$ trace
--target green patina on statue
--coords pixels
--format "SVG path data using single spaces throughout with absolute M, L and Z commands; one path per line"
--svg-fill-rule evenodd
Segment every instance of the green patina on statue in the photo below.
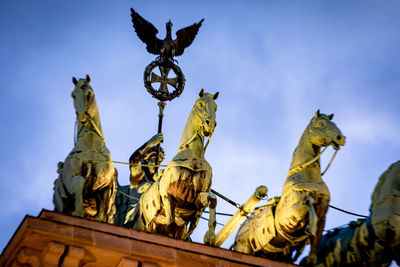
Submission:
M 330 194 L 327 187 L 322 179 L 319 159 L 321 147 L 326 147 L 331 145 L 337 150 L 345 144 L 345 137 L 331 120 L 333 115 L 320 114 L 318 110 L 303 134 L 297 147 L 294 152 L 290 170 L 284 185 L 281 197 L 271 200 L 266 208 L 257 211 L 243 223 L 237 234 L 233 249 L 240 252 L 258 255 L 277 260 L 289 262 L 294 262 L 301 253 L 307 243 L 311 243 L 311 250 L 307 259 L 307 264 L 312 265 L 316 262 L 316 250 L 324 228 L 326 212 L 329 204 Z M 296 251 L 296 256 L 292 254 Z
M 394 259 L 400 266 L 400 160 L 390 166 L 388 170 L 381 175 L 372 195 L 372 201 L 369 218 L 355 222 L 351 222 L 347 227 L 334 229 L 322 237 L 317 253 L 317 266 L 389 266 Z
M 216 125 L 215 117 L 217 106 L 214 100 L 218 98 L 218 93 L 213 95 L 206 93 L 202 89 L 196 102 L 190 114 L 181 139 L 180 146 L 175 156 L 169 163 L 161 177 L 154 182 L 147 191 L 142 194 L 139 201 L 138 206 L 135 210 L 134 223 L 133 227 L 138 230 L 163 234 L 178 239 L 187 239 L 191 234 L 197 225 L 201 215 L 208 205 L 210 211 L 209 230 L 206 234 L 205 239 L 206 243 L 213 244 L 215 240 L 215 217 L 216 197 L 210 193 L 212 177 L 212 169 L 204 157 L 205 150 L 204 139 L 207 136 L 211 136 Z
M 75 86 L 74 90 L 71 95 L 74 101 L 74 105 L 77 116 L 77 125 L 76 142 L 74 147 L 65 160 L 63 164 L 61 161 L 58 165 L 59 177 L 55 180 L 54 196 L 53 198 L 56 211 L 81 217 L 89 218 L 104 222 L 113 223 L 116 210 L 114 202 L 117 189 L 117 172 L 114 168 L 110 152 L 106 147 L 101 126 L 99 114 L 93 90 L 90 85 L 90 78 L 88 74 L 85 79 L 77 79 L 73 76 L 73 82 Z
M 123 225 L 131 228 L 132 226 L 134 211 L 140 197 L 151 185 L 158 178 L 154 179 L 154 178 L 162 174 L 162 170 L 156 173 L 156 168 L 155 168 L 157 145 L 163 142 L 163 134 L 161 133 L 155 135 L 151 138 L 139 148 L 133 152 L 129 159 L 130 169 L 130 185 L 119 186 L 116 198 L 117 214 L 115 224 L 119 225 Z M 162 162 L 164 158 L 164 152 L 161 147 L 159 160 Z

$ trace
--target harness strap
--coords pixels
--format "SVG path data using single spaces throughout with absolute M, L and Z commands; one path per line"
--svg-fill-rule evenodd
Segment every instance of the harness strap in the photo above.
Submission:
M 319 159 L 322 154 L 327 148 L 327 145 L 323 150 L 318 153 L 314 158 L 302 164 L 296 166 L 289 170 L 287 177 L 291 176 L 291 175 L 296 173 L 302 170 L 313 163 Z
M 335 152 L 331 159 L 331 160 L 324 171 L 322 172 L 321 176 L 323 176 L 326 172 L 330 166 L 334 159 L 338 151 L 339 150 L 335 150 Z
M 92 130 L 99 136 L 104 143 L 106 143 L 106 142 L 103 135 L 91 117 L 88 116 L 88 119 L 93 128 Z M 76 134 L 74 140 L 74 145 L 76 145 L 77 141 L 78 137 L 79 138 L 84 127 L 84 125 L 82 125 L 79 129 L 77 133 L 76 132 L 76 130 L 78 122 L 76 120 L 75 125 L 75 129 L 74 131 Z
M 322 154 L 328 147 L 327 145 L 323 150 L 318 153 L 314 158 L 304 163 L 294 167 L 291 169 L 289 171 L 287 175 L 287 177 L 288 177 L 302 170 L 313 163 L 319 159 Z M 321 174 L 321 176 L 323 176 L 329 168 L 335 157 L 338 151 L 339 150 L 335 150 L 335 152 L 326 168 L 325 169 Z
M 78 123 L 76 119 L 74 127 L 74 137 L 73 142 L 74 140 L 74 145 L 76 145 L 77 141 L 77 127 Z
M 194 141 L 194 140 L 197 135 L 199 136 L 203 146 L 203 151 L 205 152 L 207 148 L 211 138 L 212 134 L 212 133 L 210 134 L 206 144 L 204 147 L 204 142 L 200 135 L 197 130 L 197 132 L 192 135 L 185 143 L 180 146 L 178 150 L 182 149 L 185 146 L 189 144 Z M 200 114 L 196 108 L 194 108 L 193 112 L 199 117 L 200 117 Z
M 94 132 L 102 139 L 104 143 L 106 143 L 103 135 L 100 131 L 97 126 L 94 122 L 92 118 L 88 116 L 89 117 L 89 121 L 94 129 Z
M 191 143 L 195 139 L 198 134 L 199 136 L 198 132 L 195 132 L 185 143 L 180 146 L 178 150 L 184 149 L 183 148 Z M 200 139 L 201 141 L 201 138 Z
M 208 138 L 208 139 L 204 148 L 204 152 L 205 152 L 210 142 L 210 141 L 212 134 L 213 133 L 211 133 Z

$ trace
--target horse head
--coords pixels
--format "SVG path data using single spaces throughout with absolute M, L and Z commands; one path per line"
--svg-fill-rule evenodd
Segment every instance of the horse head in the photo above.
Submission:
M 340 146 L 344 146 L 345 142 L 345 137 L 334 123 L 332 122 L 333 114 L 327 115 L 323 114 L 322 115 L 318 109 L 308 127 L 309 139 L 311 143 L 315 146 L 320 147 L 332 145 L 335 150 L 340 149 Z
M 201 89 L 199 96 L 193 108 L 194 113 L 197 114 L 195 121 L 196 127 L 198 129 L 198 133 L 204 136 L 210 136 L 213 132 L 217 124 L 216 120 L 216 116 L 217 104 L 213 101 L 217 99 L 219 92 L 218 92 L 213 95 L 208 93 L 204 93 L 204 89 Z
M 77 121 L 84 125 L 89 121 L 87 120 L 93 118 L 96 114 L 97 110 L 97 106 L 96 104 L 93 90 L 90 85 L 90 79 L 89 75 L 86 75 L 86 78 L 77 80 L 74 76 L 73 78 L 73 82 L 75 86 L 74 90 L 71 95 L 74 101 L 74 105 L 76 112 L 77 117 Z

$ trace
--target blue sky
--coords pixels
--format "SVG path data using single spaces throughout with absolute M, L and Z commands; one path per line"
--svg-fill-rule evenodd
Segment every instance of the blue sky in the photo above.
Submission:
M 70 94 L 73 89 L 72 76 L 83 77 L 88 73 L 97 99 L 105 138 L 114 160 L 127 161 L 132 152 L 157 131 L 157 103 L 145 90 L 142 79 L 144 68 L 156 57 L 147 53 L 144 45 L 138 38 L 131 25 L 129 8 L 133 7 L 160 30 L 159 37 L 165 37 L 165 21 L 173 20 L 173 33 L 179 29 L 205 18 L 195 41 L 178 60 L 186 79 L 186 87 L 181 97 L 167 104 L 164 123 L 166 162 L 174 156 L 189 112 L 201 88 L 211 93 L 219 92 L 217 117 L 218 125 L 205 155 L 213 169 L 213 188 L 240 203 L 245 202 L 259 184 L 268 186 L 270 197 L 280 195 L 293 152 L 305 127 L 317 109 L 324 113 L 335 113 L 334 121 L 347 138 L 347 143 L 339 152 L 324 179 L 331 191 L 331 204 L 357 213 L 368 214 L 370 196 L 379 176 L 394 162 L 400 160 L 400 72 L 400 5 L 398 1 L 184 1 L 126 1 L 0 1 L 0 81 L 2 88 L 0 92 L 1 139 L 0 198 L 2 218 L 0 225 L 0 250 L 4 247 L 26 214 L 37 215 L 42 208 L 53 210 L 52 191 L 58 161 L 63 161 L 72 148 L 75 114 Z M 355 218 L 329 209 L 327 217 L 326 230 L 344 224 Z M 120 184 L 128 184 L 129 172 L 125 165 L 117 165 Z M 202 221 L 193 236 L 194 241 L 201 242 L 207 224 Z M 233 213 L 236 209 L 219 200 L 217 208 L 219 212 Z M 322 157 L 322 167 L 326 166 L 333 152 L 331 147 Z M 228 248 L 233 242 L 231 237 L 223 246 Z M 225 223 L 227 218 L 218 217 L 218 222 Z

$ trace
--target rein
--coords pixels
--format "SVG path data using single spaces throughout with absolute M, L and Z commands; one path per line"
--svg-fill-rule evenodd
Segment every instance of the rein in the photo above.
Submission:
M 74 137 L 73 142 L 74 140 L 74 147 L 76 145 L 77 141 L 77 135 L 78 135 L 77 131 L 77 127 L 78 123 L 76 119 L 74 127 Z
M 88 119 L 90 123 L 93 128 L 92 130 L 99 136 L 104 143 L 106 143 L 103 135 L 99 129 L 98 128 L 93 119 L 89 116 L 88 115 Z M 82 125 L 79 129 L 77 133 L 76 131 L 78 122 L 76 120 L 75 125 L 75 132 L 76 134 L 74 140 L 74 145 L 76 145 L 78 139 L 84 127 L 84 125 Z
M 96 134 L 97 133 L 98 135 L 103 141 L 105 144 L 105 140 L 103 135 L 96 125 L 93 120 L 90 116 L 88 116 L 89 120 L 89 121 L 93 127 Z
M 296 173 L 297 173 L 310 165 L 319 159 L 322 154 L 328 147 L 327 145 L 323 150 L 318 153 L 314 158 L 304 163 L 294 167 L 291 169 L 289 171 L 287 175 L 287 177 L 288 177 Z M 330 166 L 334 159 L 336 155 L 338 150 L 335 150 L 335 152 L 326 168 L 321 174 L 322 177 L 326 172 Z
M 188 139 L 187 140 L 187 141 L 180 146 L 178 150 L 180 150 L 184 148 L 184 147 L 189 145 L 190 143 L 194 141 L 194 139 L 198 136 L 199 136 L 201 141 L 201 136 L 199 135 L 197 131 Z
M 211 133 L 208 138 L 208 139 L 204 148 L 204 152 L 205 152 L 210 142 L 210 141 L 212 134 L 213 133 Z
M 185 143 L 180 146 L 178 150 L 180 150 L 184 148 L 186 145 L 186 147 L 191 143 L 194 141 L 197 136 L 199 137 L 202 143 L 203 146 L 204 144 L 204 143 L 202 139 L 200 133 L 199 135 L 198 131 L 194 133 Z M 205 152 L 209 144 L 212 134 L 210 134 L 207 141 L 205 146 L 203 147 L 203 151 Z

